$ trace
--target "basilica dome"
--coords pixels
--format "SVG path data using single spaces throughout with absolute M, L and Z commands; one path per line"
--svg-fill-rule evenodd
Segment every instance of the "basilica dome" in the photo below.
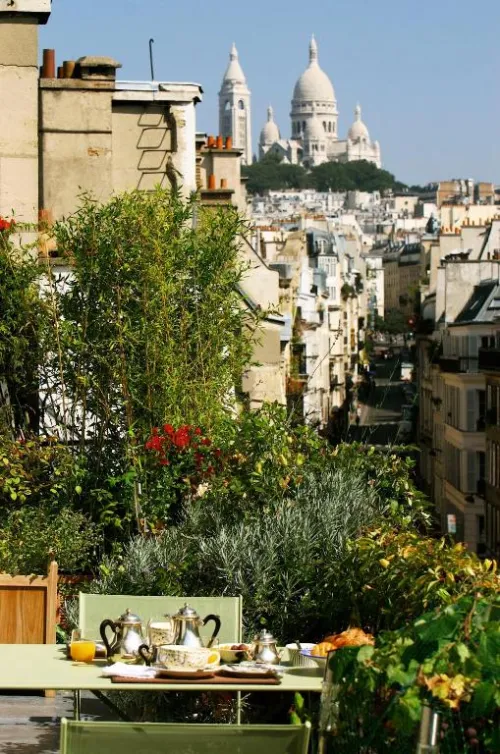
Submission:
M 271 145 L 280 140 L 280 134 L 278 126 L 274 120 L 273 108 L 269 105 L 267 112 L 268 119 L 261 131 L 259 143 L 265 145 Z
M 370 141 L 369 133 L 367 127 L 361 118 L 361 108 L 359 104 L 358 104 L 355 110 L 355 120 L 349 130 L 348 135 L 348 139 L 352 141 L 365 140 Z
M 308 67 L 300 77 L 297 82 L 294 89 L 293 98 L 294 102 L 309 102 L 311 101 L 329 103 L 335 103 L 335 95 L 332 83 L 327 75 L 320 67 L 318 61 L 318 49 L 316 41 L 313 36 L 310 44 L 309 53 L 310 62 Z

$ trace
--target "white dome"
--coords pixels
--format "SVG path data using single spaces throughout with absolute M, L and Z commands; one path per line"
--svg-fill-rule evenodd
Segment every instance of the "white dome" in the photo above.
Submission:
M 223 78 L 223 86 L 226 82 L 246 84 L 246 80 L 239 61 L 238 51 L 234 43 L 233 44 L 230 53 L 230 61 Z
M 267 111 L 268 119 L 261 131 L 259 142 L 262 145 L 271 145 L 280 140 L 280 134 L 278 126 L 274 120 L 273 108 L 269 106 Z
M 310 44 L 309 53 L 310 62 L 308 67 L 300 77 L 295 86 L 293 96 L 294 101 L 311 101 L 331 103 L 335 103 L 335 93 L 331 81 L 324 71 L 320 67 L 318 61 L 318 50 L 316 41 L 313 36 Z
M 306 141 L 309 140 L 325 140 L 326 136 L 324 129 L 320 121 L 314 118 L 307 122 L 305 133 L 304 137 Z
M 358 104 L 355 110 L 355 120 L 349 130 L 348 135 L 348 139 L 352 141 L 365 140 L 370 141 L 369 133 L 367 127 L 361 119 L 361 108 Z

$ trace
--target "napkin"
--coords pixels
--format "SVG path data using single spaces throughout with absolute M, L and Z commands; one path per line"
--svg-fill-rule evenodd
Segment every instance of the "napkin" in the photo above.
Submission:
M 137 665 L 130 665 L 125 663 L 117 662 L 110 666 L 103 668 L 102 675 L 105 677 L 121 676 L 147 679 L 156 677 L 156 669 L 145 666 Z

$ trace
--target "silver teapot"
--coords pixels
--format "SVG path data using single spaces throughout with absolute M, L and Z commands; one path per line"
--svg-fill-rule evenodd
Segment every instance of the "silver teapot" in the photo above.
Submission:
M 269 664 L 279 664 L 280 660 L 280 656 L 277 647 L 277 642 L 271 633 L 264 629 L 255 637 L 254 642 L 253 658 L 256 663 Z
M 142 627 L 142 622 L 139 616 L 132 613 L 129 608 L 115 621 L 108 619 L 101 622 L 100 629 L 100 634 L 106 650 L 107 659 L 117 656 L 124 659 L 137 658 L 139 651 L 139 647 L 144 644 L 144 639 Z M 110 628 L 114 635 L 110 642 L 106 633 L 106 628 Z
M 211 614 L 201 619 L 195 610 L 186 604 L 172 618 L 175 629 L 175 644 L 194 647 L 200 647 L 204 645 L 199 633 L 199 627 L 206 625 L 210 620 L 216 624 L 212 635 L 206 647 L 211 647 L 220 630 L 221 624 L 220 616 Z

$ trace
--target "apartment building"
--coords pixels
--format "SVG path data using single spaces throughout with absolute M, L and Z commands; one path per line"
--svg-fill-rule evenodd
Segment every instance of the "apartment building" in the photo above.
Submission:
M 486 553 L 500 559 L 500 332 L 496 332 L 494 336 L 490 335 L 488 340 L 484 339 L 480 348 L 478 367 L 485 377 L 486 403 L 485 425 L 486 431 L 486 468 L 485 491 L 485 525 Z M 498 314 L 500 319 L 500 296 L 497 300 Z
M 436 506 L 444 530 L 465 543 L 479 555 L 491 551 L 495 538 L 495 510 L 486 500 L 488 477 L 493 481 L 490 499 L 495 500 L 495 440 L 487 440 L 486 432 L 489 402 L 495 406 L 495 373 L 488 377 L 484 368 L 486 361 L 491 365 L 496 359 L 494 348 L 500 333 L 500 265 L 486 250 L 491 231 L 491 225 L 483 235 L 481 248 L 468 247 L 469 251 L 456 254 L 449 250 L 447 232 L 435 238 L 440 261 L 434 277 L 435 287 L 423 303 L 421 315 L 429 332 L 418 336 L 419 438 L 421 449 L 420 470 L 423 481 Z M 489 434 L 496 435 L 493 426 Z

